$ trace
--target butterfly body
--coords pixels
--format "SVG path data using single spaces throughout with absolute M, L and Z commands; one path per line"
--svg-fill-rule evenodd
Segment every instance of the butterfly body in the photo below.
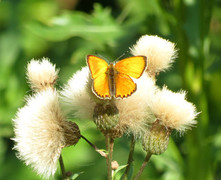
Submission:
M 93 80 L 93 84 L 92 89 L 95 95 L 100 98 L 103 99 L 111 99 L 112 97 L 119 98 L 124 98 L 129 96 L 136 91 L 136 85 L 131 78 L 132 77 L 137 79 L 141 76 L 146 67 L 146 57 L 144 56 L 136 56 L 124 59 L 120 61 L 119 61 L 115 64 L 111 63 L 109 64 L 104 60 L 98 57 L 92 55 L 88 55 L 87 57 L 87 61 L 91 74 L 91 76 Z
M 113 63 L 109 64 L 109 65 L 107 69 L 107 72 L 106 73 L 108 77 L 108 83 L 111 97 L 113 97 L 115 93 L 115 79 L 117 71 L 114 69 L 114 64 Z

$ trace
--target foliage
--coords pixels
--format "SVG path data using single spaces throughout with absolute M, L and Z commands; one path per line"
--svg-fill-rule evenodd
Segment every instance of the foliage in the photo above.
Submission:
M 162 74 L 157 83 L 161 85 L 165 84 L 173 90 L 185 89 L 189 92 L 188 99 L 196 104 L 198 109 L 201 113 L 198 119 L 198 126 L 180 140 L 174 136 L 175 143 L 171 140 L 168 150 L 162 155 L 152 159 L 142 176 L 143 178 L 156 179 L 216 179 L 221 176 L 219 169 L 221 168 L 221 145 L 220 141 L 221 135 L 221 126 L 219 121 L 221 116 L 221 97 L 220 93 L 221 65 L 221 7 L 219 1 L 193 0 L 168 0 L 164 1 L 148 0 L 129 0 L 107 1 L 99 3 L 92 1 L 73 1 L 73 3 L 66 1 L 39 0 L 7 1 L 1 0 L 0 5 L 0 137 L 0 179 L 21 179 L 25 177 L 29 179 L 41 179 L 31 169 L 23 164 L 15 157 L 15 153 L 12 149 L 13 143 L 10 139 L 13 135 L 12 123 L 16 110 L 23 105 L 23 97 L 29 93 L 25 78 L 25 66 L 30 59 L 35 58 L 49 57 L 60 69 L 60 76 L 59 83 L 63 84 L 76 70 L 85 65 L 85 55 L 98 53 L 102 56 L 113 60 L 122 54 L 143 34 L 155 34 L 176 43 L 179 55 L 172 70 L 166 74 Z M 98 156 L 85 142 L 80 141 L 76 146 L 64 149 L 64 160 L 67 169 L 80 174 L 78 179 L 104 179 L 106 175 L 104 171 L 100 171 L 105 165 L 105 161 Z M 103 139 L 93 130 L 95 125 L 76 120 L 85 136 L 102 148 Z M 129 147 L 128 138 L 124 138 L 116 141 L 115 148 L 118 149 L 114 155 L 121 165 L 125 164 Z M 145 155 L 140 146 L 136 144 L 134 172 L 138 169 Z M 61 177 L 59 172 L 57 178 Z

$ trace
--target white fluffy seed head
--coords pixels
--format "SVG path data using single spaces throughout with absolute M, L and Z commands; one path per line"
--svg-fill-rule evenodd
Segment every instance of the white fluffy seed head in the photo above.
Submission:
M 66 146 L 70 141 L 66 140 L 70 135 L 70 123 L 64 120 L 64 116 L 61 111 L 60 106 L 58 100 L 58 96 L 55 90 L 49 89 L 37 93 L 32 97 L 27 97 L 27 104 L 23 108 L 19 109 L 14 120 L 14 124 L 15 138 L 13 139 L 15 142 L 15 148 L 18 152 L 18 157 L 23 160 L 24 160 L 27 165 L 31 165 L 36 172 L 43 177 L 48 178 L 56 173 L 57 166 L 57 162 L 60 156 L 62 148 Z M 68 137 L 65 135 L 68 134 Z
M 168 128 L 175 129 L 181 132 L 183 132 L 188 129 L 189 129 L 197 123 L 195 119 L 198 114 L 196 111 L 196 107 L 191 103 L 187 101 L 186 100 L 186 94 L 184 91 L 177 93 L 175 93 L 169 90 L 165 87 L 164 86 L 162 90 L 158 90 L 154 97 L 153 96 L 152 102 L 150 105 L 151 110 L 158 120 L 160 120 L 161 124 Z
M 168 69 L 171 65 L 176 57 L 176 53 L 175 44 L 169 41 L 159 37 L 155 36 L 143 35 L 131 49 L 131 53 L 136 56 L 137 55 L 143 55 L 147 57 L 148 64 L 147 67 L 147 71 L 150 75 L 158 73 L 161 71 L 164 71 Z
M 50 63 L 49 59 L 45 58 L 41 59 L 43 60 L 36 60 L 32 59 L 28 64 L 27 69 L 27 77 L 32 89 L 37 92 L 48 88 L 52 88 L 56 82 L 56 81 L 58 77 L 58 72 L 59 72 L 52 63 Z
M 89 70 L 88 67 L 85 67 L 75 73 L 68 82 L 67 84 L 61 92 L 63 101 L 64 101 L 68 112 L 74 112 L 75 116 L 81 119 L 93 119 L 94 108 L 96 104 L 96 102 L 92 100 L 89 91 L 92 91 L 88 85 L 88 82 L 90 78 Z
M 157 88 L 154 82 L 147 74 L 143 74 L 139 79 L 133 81 L 135 81 L 137 85 L 137 90 L 134 94 L 127 98 L 119 100 L 116 101 L 116 105 L 119 111 L 120 118 L 119 123 L 122 127 L 127 127 L 128 133 L 132 133 L 135 137 L 138 137 L 143 134 L 143 133 L 148 125 L 147 120 L 151 120 L 151 115 L 149 107 L 149 103 L 151 100 Z

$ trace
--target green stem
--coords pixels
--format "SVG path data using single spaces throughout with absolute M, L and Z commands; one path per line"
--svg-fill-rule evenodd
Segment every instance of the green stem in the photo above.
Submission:
M 109 153 L 110 157 L 111 169 L 111 180 L 112 178 L 112 161 L 113 153 L 114 143 L 114 139 L 110 137 L 110 142 Z
M 135 145 L 135 140 L 134 136 L 132 136 L 131 141 L 130 150 L 128 158 L 128 160 L 127 165 L 129 166 L 127 166 L 122 178 L 122 180 L 125 180 L 126 178 L 127 176 L 128 178 L 128 174 L 130 171 L 131 166 L 133 161 L 133 157 Z
M 62 180 L 65 180 L 66 176 L 66 173 L 63 161 L 62 155 L 60 155 L 59 161 L 62 175 Z
M 151 153 L 147 153 L 147 154 L 141 167 L 139 171 L 135 177 L 134 180 L 138 180 L 146 166 L 149 161 L 152 154 Z
M 97 147 L 97 146 L 91 143 L 87 138 L 82 135 L 81 134 L 81 138 L 83 138 L 93 149 L 94 147 L 94 150 L 100 154 L 102 156 L 106 158 L 107 158 L 107 154 L 98 148 Z
M 112 173 L 111 162 L 110 147 L 110 138 L 109 134 L 106 134 L 105 139 L 106 137 L 106 149 L 108 153 L 108 155 L 106 159 L 107 169 L 107 180 L 112 180 Z

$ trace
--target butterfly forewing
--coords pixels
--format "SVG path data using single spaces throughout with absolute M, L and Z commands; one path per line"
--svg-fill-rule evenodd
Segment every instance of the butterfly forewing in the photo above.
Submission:
M 94 79 L 107 72 L 108 67 L 108 63 L 104 60 L 98 57 L 92 55 L 88 55 L 87 58 L 87 63 L 89 67 L 91 74 L 92 78 Z
M 122 98 L 130 96 L 130 95 L 136 91 L 136 85 L 133 81 L 128 75 L 120 73 L 118 73 L 115 78 L 115 87 L 116 85 L 115 92 L 115 97 L 118 98 L 118 97 Z
M 125 74 L 137 79 L 138 78 L 141 76 L 145 69 L 147 64 L 146 57 L 144 56 L 134 56 L 122 60 L 116 63 L 115 67 L 118 73 L 119 72 Z

